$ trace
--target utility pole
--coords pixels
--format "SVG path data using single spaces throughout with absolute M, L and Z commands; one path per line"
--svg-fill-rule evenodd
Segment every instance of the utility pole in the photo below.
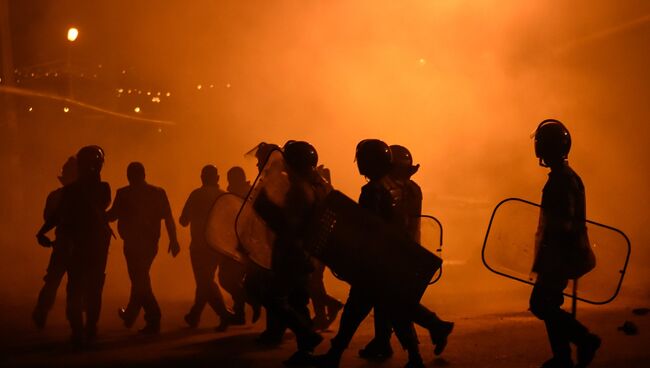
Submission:
M 0 126 L 0 131 L 4 131 L 0 140 L 5 149 L 2 153 L 2 164 L 7 170 L 6 180 L 2 181 L 9 187 L 0 188 L 0 195 L 7 197 L 2 202 L 6 205 L 0 206 L 0 219 L 6 219 L 19 220 L 16 215 L 22 213 L 23 197 L 21 161 L 20 152 L 20 138 L 16 105 L 13 95 L 1 90 L 4 112 Z M 2 72 L 0 86 L 9 87 L 15 87 L 12 41 L 11 33 L 9 0 L 0 0 L 0 43 L 2 58 Z

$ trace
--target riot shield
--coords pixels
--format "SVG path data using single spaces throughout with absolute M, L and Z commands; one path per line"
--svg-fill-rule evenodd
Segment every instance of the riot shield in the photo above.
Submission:
M 442 259 L 443 231 L 442 223 L 435 217 L 428 215 L 420 215 L 420 230 L 419 243 L 425 248 Z M 433 284 L 441 278 L 442 274 L 442 264 L 430 283 Z
M 235 220 L 245 200 L 236 195 L 231 193 L 224 193 L 218 197 L 213 205 L 206 223 L 206 239 L 209 245 L 220 253 L 239 262 L 243 262 L 245 258 L 241 251 L 238 238 L 235 229 Z
M 539 220 L 540 206 L 532 202 L 517 198 L 509 198 L 500 202 L 493 211 L 482 249 L 483 264 L 491 271 L 502 276 L 532 285 L 535 281 L 535 275 L 531 273 L 535 252 L 535 236 Z M 614 300 L 620 289 L 630 256 L 631 246 L 628 238 L 622 231 L 602 224 L 587 220 L 587 229 L 592 249 L 596 257 L 596 267 L 591 271 L 579 279 L 578 288 L 567 288 L 564 295 L 592 304 L 605 304 Z
M 285 204 L 286 196 L 290 185 L 282 153 L 278 150 L 273 150 L 266 161 L 253 184 L 252 188 L 240 209 L 235 222 L 235 232 L 243 249 L 250 259 L 263 268 L 270 269 L 273 245 L 276 237 L 274 233 L 260 214 L 260 206 L 264 203 L 283 208 Z
M 363 208 L 340 192 L 332 190 L 318 207 L 307 229 L 307 236 L 304 243 L 306 251 L 326 265 L 343 280 L 354 285 L 361 285 L 371 294 L 390 303 L 417 303 L 434 275 L 442 263 L 441 259 L 410 238 L 406 231 L 389 225 L 373 213 Z

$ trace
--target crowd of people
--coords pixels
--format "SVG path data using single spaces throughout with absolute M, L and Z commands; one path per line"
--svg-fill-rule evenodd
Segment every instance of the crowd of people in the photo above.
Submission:
M 194 302 L 184 319 L 189 327 L 198 327 L 203 309 L 208 304 L 220 318 L 216 331 L 225 331 L 229 326 L 246 324 L 245 305 L 250 305 L 254 323 L 265 309 L 266 327 L 257 340 L 261 344 L 278 345 L 288 328 L 296 337 L 296 352 L 284 362 L 290 366 L 338 367 L 345 351 L 362 321 L 374 310 L 375 336 L 358 354 L 364 359 L 383 360 L 392 357 L 391 338 L 393 331 L 408 354 L 407 367 L 424 367 L 414 324 L 428 330 L 434 354 L 442 355 L 455 325 L 444 320 L 419 302 L 423 289 L 405 287 L 413 298 L 398 298 L 393 285 L 377 286 L 377 280 L 342 274 L 342 279 L 351 285 L 345 304 L 327 294 L 323 280 L 323 269 L 341 264 L 307 246 L 320 207 L 326 206 L 333 192 L 328 170 L 319 164 L 317 150 L 305 141 L 289 141 L 282 146 L 262 142 L 255 150 L 260 173 L 264 171 L 271 155 L 281 155 L 287 187 L 281 202 L 263 190 L 254 195 L 243 169 L 236 167 L 229 169 L 227 192 L 252 202 L 252 209 L 274 235 L 269 266 L 255 263 L 243 243 L 240 250 L 244 261 L 221 252 L 206 237 L 206 226 L 214 204 L 225 192 L 219 188 L 219 173 L 214 165 L 205 165 L 200 174 L 202 185 L 189 195 L 178 221 L 181 226 L 191 228 L 190 258 L 196 285 Z M 146 326 L 138 332 L 145 334 L 160 333 L 161 310 L 152 289 L 149 270 L 157 254 L 162 221 L 169 237 L 168 251 L 174 258 L 180 251 L 174 219 L 165 190 L 146 182 L 144 165 L 133 161 L 127 168 L 128 186 L 118 189 L 112 202 L 110 185 L 100 179 L 105 153 L 99 146 L 86 146 L 64 163 L 59 179 L 62 185 L 48 196 L 44 212 L 44 223 L 37 235 L 38 244 L 53 248 L 49 265 L 32 317 L 38 327 L 43 328 L 64 274 L 68 277 L 66 315 L 72 331 L 71 342 L 82 347 L 96 340 L 109 243 L 114 235 L 109 223 L 116 220 L 131 283 L 129 303 L 117 312 L 126 327 L 131 327 L 143 309 Z M 551 119 L 540 123 L 535 134 L 535 151 L 541 165 L 550 168 L 549 180 L 544 188 L 533 270 L 539 275 L 530 300 L 531 312 L 545 322 L 553 356 L 542 368 L 586 367 L 592 360 L 601 340 L 561 308 L 566 283 L 593 268 L 592 258 L 571 256 L 585 233 L 585 202 L 584 187 L 578 175 L 569 167 L 567 159 L 571 143 L 569 132 L 561 122 Z M 354 157 L 360 174 L 367 179 L 358 201 L 361 216 L 372 216 L 396 233 L 394 244 L 365 244 L 366 247 L 386 247 L 409 253 L 408 244 L 419 242 L 422 193 L 412 177 L 418 170 L 408 149 L 400 145 L 390 145 L 378 139 L 367 139 L 358 143 Z M 342 310 L 339 327 L 326 354 L 314 355 L 314 349 L 324 340 L 320 333 L 334 322 Z M 577 365 L 572 361 L 570 342 L 577 346 Z M 221 288 L 232 296 L 232 306 L 225 303 Z M 46 234 L 53 228 L 56 234 L 53 241 Z M 311 299 L 313 315 L 308 307 Z

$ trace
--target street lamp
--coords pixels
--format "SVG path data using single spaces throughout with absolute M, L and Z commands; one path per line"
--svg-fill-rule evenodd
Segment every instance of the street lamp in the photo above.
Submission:
M 73 42 L 76 40 L 79 34 L 79 33 L 78 29 L 74 27 L 71 27 L 68 29 L 67 36 L 68 41 Z
M 73 98 L 72 87 L 72 75 L 71 60 L 72 46 L 74 42 L 78 38 L 79 34 L 79 30 L 75 27 L 69 27 L 67 33 L 67 39 L 69 42 L 67 48 L 66 67 L 68 75 L 68 96 Z

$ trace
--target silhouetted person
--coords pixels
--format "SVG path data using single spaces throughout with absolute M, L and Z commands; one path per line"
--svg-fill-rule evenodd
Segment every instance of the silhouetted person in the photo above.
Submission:
M 45 247 L 51 247 L 52 251 L 44 280 L 44 284 L 39 294 L 36 307 L 33 312 L 32 317 L 37 327 L 41 329 L 45 327 L 47 316 L 54 304 L 57 291 L 62 279 L 66 272 L 67 264 L 67 255 L 69 251 L 69 244 L 65 242 L 65 238 L 60 235 L 60 229 L 57 227 L 55 231 L 55 240 L 52 242 L 45 238 L 38 239 L 39 243 Z M 65 187 L 73 183 L 77 178 L 77 163 L 76 158 L 70 157 L 64 164 L 61 170 L 61 174 L 58 178 L 62 186 L 49 194 L 46 200 L 44 211 L 44 221 L 52 218 L 61 201 Z
M 261 305 L 254 297 L 247 294 L 244 288 L 244 279 L 246 272 L 246 266 L 228 257 L 223 257 L 219 271 L 219 283 L 231 296 L 233 300 L 234 324 L 245 324 L 245 305 L 247 301 L 253 309 L 253 315 L 252 319 L 253 323 L 259 319 L 261 311 Z M 238 196 L 244 200 L 252 187 L 246 179 L 244 170 L 240 167 L 231 167 L 227 174 L 228 184 L 227 191 Z
M 196 286 L 195 301 L 189 312 L 184 319 L 190 327 L 198 326 L 201 314 L 206 304 L 209 304 L 220 318 L 220 323 L 216 330 L 223 331 L 234 321 L 234 316 L 226 307 L 219 287 L 215 281 L 215 274 L 222 258 L 219 254 L 208 245 L 205 235 L 206 223 L 211 209 L 217 197 L 224 193 L 218 186 L 219 177 L 217 168 L 212 165 L 206 165 L 201 172 L 202 186 L 191 193 L 186 202 L 179 220 L 180 224 L 185 227 L 189 225 L 191 234 L 190 255 Z
M 158 243 L 160 236 L 160 221 L 164 220 L 170 242 L 168 250 L 174 257 L 179 253 L 180 247 L 177 240 L 175 226 L 169 202 L 164 189 L 151 185 L 145 181 L 145 167 L 139 162 L 131 162 L 127 168 L 128 186 L 118 189 L 114 202 L 108 213 L 109 221 L 118 221 L 118 232 L 124 241 L 124 251 L 129 277 L 131 281 L 131 291 L 129 301 L 126 308 L 118 310 L 118 314 L 126 326 L 131 328 L 143 308 L 146 325 L 140 332 L 146 334 L 156 334 L 160 332 L 161 309 L 153 293 L 149 272 L 154 259 L 158 251 Z
M 272 293 L 270 285 L 273 281 L 272 271 L 265 269 L 251 261 L 246 264 L 246 276 L 244 282 L 244 286 L 248 295 L 258 300 L 262 305 L 266 311 L 266 328 L 256 340 L 257 343 L 267 346 L 276 346 L 281 343 L 287 328 L 281 317 L 274 313 L 272 309 L 267 308 Z M 278 145 L 269 143 L 261 142 L 254 150 L 255 157 L 257 161 L 256 165 L 259 173 L 263 170 L 272 153 L 281 149 Z
M 95 341 L 97 333 L 97 323 L 99 319 L 101 306 L 106 264 L 111 232 L 105 212 L 111 200 L 111 192 L 109 184 L 101 181 L 100 174 L 104 160 L 104 152 L 99 146 L 85 146 L 77 153 L 78 175 L 77 181 L 65 187 L 60 204 L 38 233 L 39 239 L 44 240 L 44 234 L 55 226 L 60 229 L 59 233 L 61 238 L 70 243 L 70 251 L 68 257 L 67 305 L 66 312 L 72 331 L 72 343 L 79 344 Z
M 278 324 L 288 327 L 296 336 L 297 352 L 286 361 L 285 365 L 303 365 L 309 362 L 314 348 L 322 341 L 322 337 L 313 330 L 308 306 L 309 298 L 308 282 L 310 274 L 313 270 L 309 257 L 303 249 L 302 242 L 313 200 L 308 195 L 304 187 L 314 185 L 313 181 L 317 177 L 316 168 L 318 157 L 315 148 L 306 142 L 289 141 L 283 148 L 290 186 L 282 206 L 278 206 L 269 199 L 263 190 L 254 203 L 255 210 L 276 235 L 271 260 L 271 272 L 268 296 L 264 301 L 266 309 L 277 319 Z
M 538 276 L 530 298 L 530 310 L 535 316 L 544 321 L 554 357 L 543 364 L 542 368 L 555 368 L 574 367 L 571 355 L 570 343 L 577 345 L 577 363 L 575 367 L 586 367 L 593 359 L 601 341 L 599 337 L 591 333 L 569 313 L 561 308 L 564 300 L 563 291 L 568 286 L 568 280 L 578 278 L 593 268 L 595 264 L 588 251 L 589 244 L 584 244 L 586 233 L 586 204 L 584 186 L 579 176 L 569 167 L 567 159 L 571 144 L 571 137 L 565 126 L 557 120 L 550 119 L 542 122 L 535 131 L 535 151 L 541 166 L 550 168 L 549 176 L 543 190 L 539 225 L 536 238 L 536 252 L 533 271 Z
M 339 313 L 343 307 L 343 303 L 328 294 L 326 290 L 323 278 L 324 277 L 325 265 L 314 258 L 311 258 L 314 270 L 311 274 L 309 281 L 309 290 L 314 312 L 313 323 L 313 327 L 316 331 L 325 330 L 335 321 Z M 318 173 L 331 185 L 331 175 L 330 170 L 322 165 L 317 166 Z
M 381 188 L 375 188 L 370 192 L 381 193 L 388 193 L 390 197 L 390 211 L 387 211 L 386 197 L 382 200 L 386 205 L 376 207 L 374 211 L 384 212 L 382 216 L 386 221 L 400 228 L 404 228 L 414 241 L 420 243 L 420 218 L 422 210 L 422 192 L 419 186 L 410 178 L 419 170 L 419 164 L 414 166 L 410 151 L 405 147 L 398 145 L 391 145 L 391 167 L 389 175 L 379 182 Z M 435 346 L 434 355 L 440 355 L 446 347 L 448 335 L 452 332 L 454 324 L 440 319 L 436 314 L 421 304 L 409 312 L 413 322 L 425 328 L 429 331 L 432 342 Z M 361 356 L 367 358 L 375 358 L 391 354 L 390 342 L 391 328 L 389 318 L 380 310 L 375 309 L 375 337 L 365 348 L 360 351 Z
M 375 312 L 375 338 L 364 348 L 359 351 L 360 356 L 367 359 L 383 360 L 390 357 L 393 353 L 390 343 L 390 338 L 393 328 L 401 344 L 408 354 L 407 367 L 424 367 L 419 350 L 417 337 L 412 322 L 428 329 L 436 346 L 435 353 L 440 354 L 446 345 L 446 339 L 454 324 L 440 321 L 435 315 L 420 304 L 414 305 L 389 306 L 379 300 L 379 296 L 370 293 L 364 284 L 351 284 L 349 295 L 342 314 L 339 331 L 332 341 L 332 347 L 325 355 L 316 357 L 315 364 L 321 367 L 338 367 L 342 355 L 360 324 L 374 306 Z M 412 159 L 407 162 L 393 162 L 391 150 L 387 144 L 379 140 L 372 139 L 362 141 L 357 145 L 356 160 L 360 173 L 370 180 L 363 186 L 359 200 L 359 205 L 375 213 L 387 223 L 407 230 L 415 240 L 419 230 L 419 218 L 414 219 L 410 217 L 421 213 L 421 193 L 414 183 L 406 183 L 417 168 L 412 166 Z M 395 166 L 408 164 L 408 175 L 401 179 L 405 184 L 398 183 L 395 177 Z M 407 226 L 412 221 L 416 226 Z M 404 194 L 411 191 L 409 197 Z

